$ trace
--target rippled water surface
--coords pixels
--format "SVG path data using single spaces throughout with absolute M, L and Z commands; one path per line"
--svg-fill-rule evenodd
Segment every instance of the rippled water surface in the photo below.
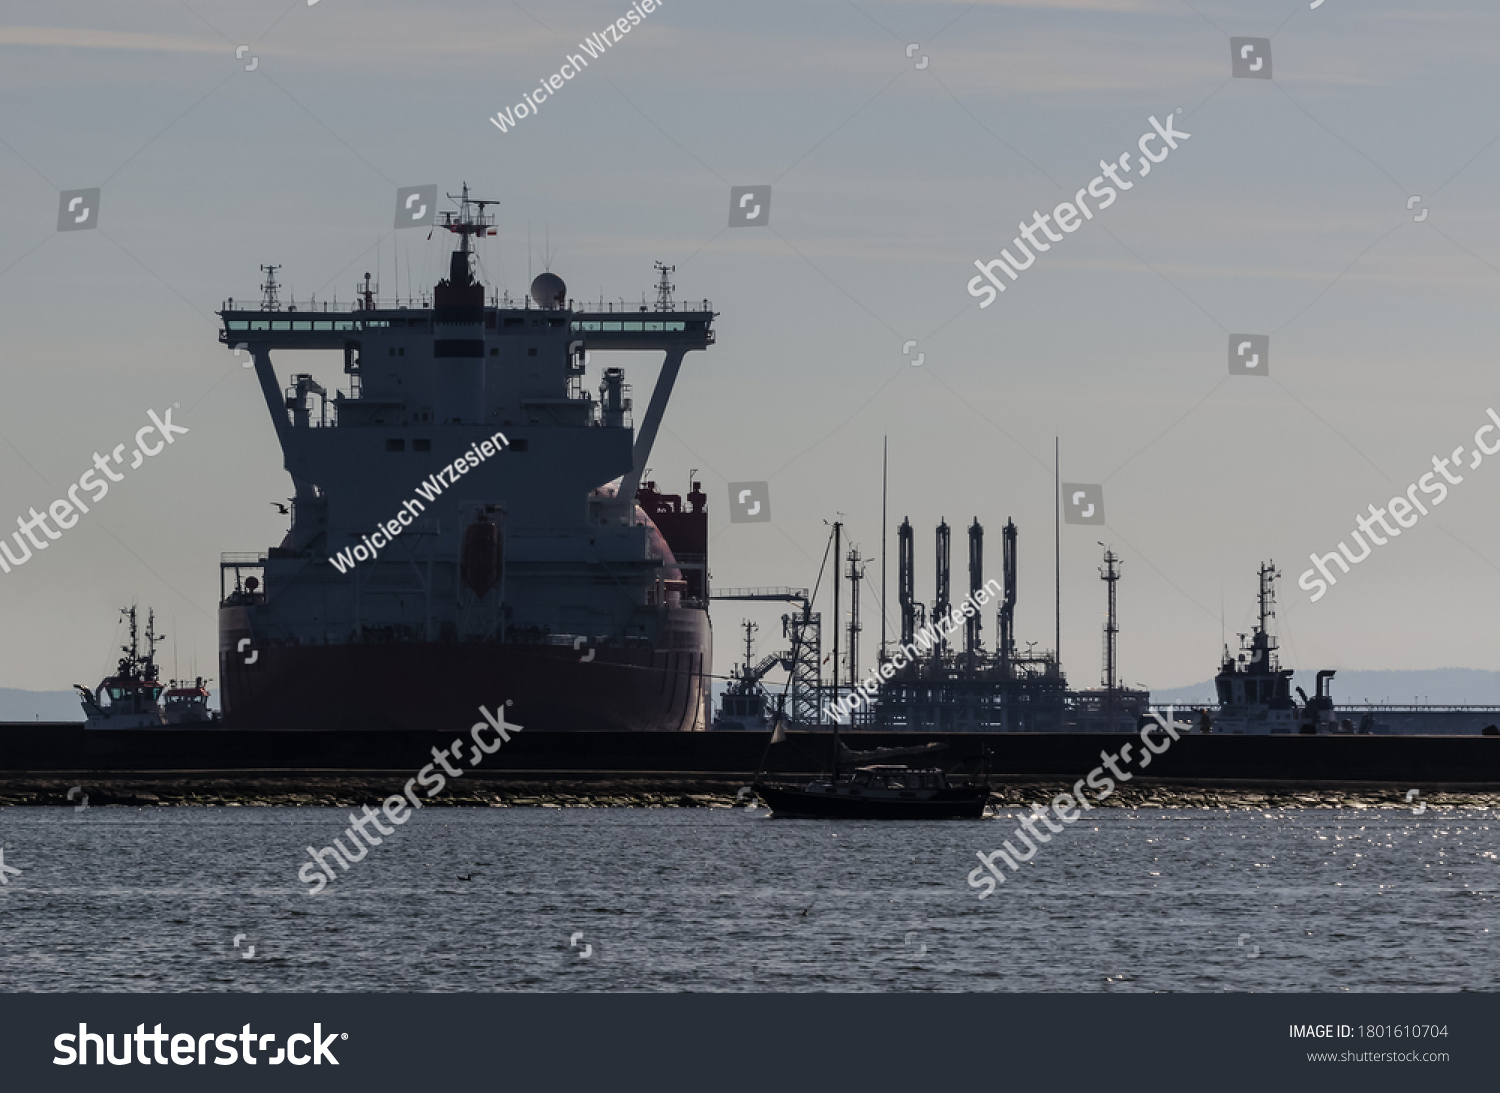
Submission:
M 1097 809 L 1060 834 L 986 900 L 966 883 L 977 851 L 994 849 L 1016 828 L 1017 811 L 972 822 L 900 823 L 768 820 L 764 811 L 687 809 L 430 809 L 418 814 L 314 898 L 296 876 L 310 846 L 327 846 L 349 823 L 347 810 L 304 808 L 0 808 L 7 885 L 0 887 L 0 989 L 46 991 L 583 991 L 610 990 L 780 991 L 1084 991 L 1495 990 L 1500 984 L 1496 885 L 1500 824 L 1492 811 L 1242 811 Z

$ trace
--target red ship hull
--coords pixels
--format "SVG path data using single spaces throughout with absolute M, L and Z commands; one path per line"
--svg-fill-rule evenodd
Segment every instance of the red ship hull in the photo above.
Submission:
M 670 648 L 587 648 L 521 643 L 383 643 L 281 646 L 240 649 L 239 640 L 250 635 L 229 616 L 222 620 L 220 670 L 225 729 L 258 731 L 465 731 L 480 718 L 480 705 L 493 712 L 510 700 L 505 719 L 530 731 L 680 732 L 705 729 L 710 647 L 707 617 L 703 611 L 671 608 L 664 636 L 672 639 Z

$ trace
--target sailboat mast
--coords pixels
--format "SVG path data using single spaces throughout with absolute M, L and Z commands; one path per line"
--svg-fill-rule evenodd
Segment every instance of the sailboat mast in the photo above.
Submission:
M 833 701 L 836 705 L 840 700 L 839 663 L 839 634 L 841 622 L 838 570 L 838 562 L 841 556 L 841 523 L 836 521 L 833 526 L 834 543 L 833 556 L 835 562 L 833 586 L 834 600 L 833 650 L 832 673 L 834 688 Z M 837 714 L 833 718 L 833 784 L 838 781 L 839 743 Z
M 886 614 L 887 592 L 887 505 L 888 483 L 888 436 L 883 441 L 882 500 L 881 529 L 881 589 L 880 598 L 881 620 L 881 637 L 878 661 L 881 666 L 885 664 L 887 641 L 887 619 Z

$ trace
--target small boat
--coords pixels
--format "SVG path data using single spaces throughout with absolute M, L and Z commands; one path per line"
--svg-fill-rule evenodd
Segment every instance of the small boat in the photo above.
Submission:
M 774 816 L 796 818 L 872 819 L 916 820 L 921 819 L 980 819 L 990 795 L 990 785 L 953 785 L 940 769 L 881 764 L 856 768 L 851 776 L 816 779 L 802 787 L 780 787 L 758 782 L 753 789 L 770 807 Z

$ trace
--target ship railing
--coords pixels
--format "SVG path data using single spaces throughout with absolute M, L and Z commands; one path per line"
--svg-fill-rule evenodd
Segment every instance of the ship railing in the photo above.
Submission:
M 355 313 L 368 310 L 427 310 L 433 307 L 431 296 L 374 298 L 367 307 L 363 299 L 341 302 L 336 299 L 321 301 L 311 299 L 299 301 L 282 299 L 275 308 L 266 309 L 259 300 L 226 299 L 221 306 L 222 311 L 269 311 L 291 313 Z M 497 299 L 488 305 L 511 307 L 520 305 L 511 303 L 507 294 L 505 304 L 500 304 Z
M 743 587 L 714 589 L 710 597 L 715 600 L 776 600 L 792 602 L 808 600 L 808 592 L 806 588 L 778 587 Z
M 1334 709 L 1341 713 L 1352 712 L 1366 712 L 1400 714 L 1417 714 L 1445 712 L 1500 715 L 1500 705 L 1436 703 L 1432 704 L 1362 703 L 1346 703 L 1334 699 Z M 1178 711 L 1203 709 L 1213 713 L 1222 710 L 1222 704 L 1216 701 L 1179 701 L 1172 703 L 1157 699 L 1151 704 L 1159 709 L 1173 703 Z
M 1444 712 L 1500 714 L 1500 705 L 1449 704 L 1445 703 L 1427 704 L 1357 703 L 1345 703 L 1335 700 L 1334 705 L 1338 711 L 1361 711 L 1399 713 L 1421 713 Z
M 373 294 L 368 303 L 362 298 L 340 301 L 336 297 L 318 302 L 314 296 L 305 300 L 283 299 L 272 309 L 263 308 L 261 300 L 228 298 L 221 303 L 221 311 L 256 311 L 336 313 L 346 313 L 370 310 L 431 310 L 434 305 L 432 295 L 423 293 L 418 295 L 383 297 Z M 609 300 L 588 301 L 568 299 L 566 311 L 587 312 L 640 316 L 712 312 L 713 306 L 710 300 L 679 301 L 664 309 L 653 304 L 631 303 L 621 298 L 617 301 Z M 529 295 L 514 297 L 507 290 L 487 293 L 485 306 L 498 309 L 539 310 Z
M 601 299 L 594 301 L 574 300 L 570 298 L 568 302 L 569 310 L 625 314 L 670 314 L 684 312 L 712 312 L 713 307 L 709 299 L 676 301 L 664 308 L 656 304 L 648 303 L 644 300 L 637 302 L 628 302 L 621 298 L 617 301 Z

